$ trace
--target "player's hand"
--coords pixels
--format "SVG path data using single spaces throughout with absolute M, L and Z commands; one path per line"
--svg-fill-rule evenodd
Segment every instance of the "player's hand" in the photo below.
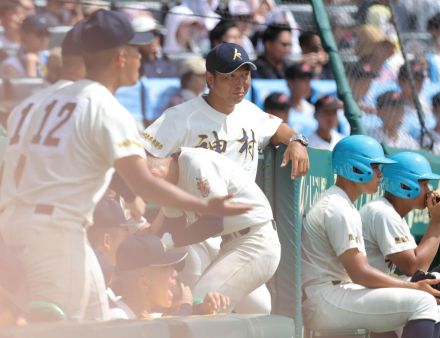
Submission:
M 295 142 L 290 142 L 285 152 L 284 153 L 282 162 L 281 167 L 285 167 L 290 160 L 291 162 L 291 179 L 295 179 L 297 177 L 306 175 L 306 174 L 309 169 L 309 159 L 306 147 L 299 142 L 293 141 Z
M 424 279 L 426 280 L 421 280 L 413 284 L 416 284 L 416 289 L 427 292 L 436 297 L 440 297 L 440 291 L 437 290 L 432 287 L 432 285 L 435 285 L 440 283 L 440 279 Z
M 432 191 L 427 194 L 426 200 L 426 204 L 428 211 L 428 213 L 431 218 L 431 223 L 436 223 L 434 224 L 440 223 L 440 204 L 438 201 L 440 197 L 438 193 L 434 191 Z
M 125 207 L 130 211 L 130 215 L 133 220 L 139 221 L 144 214 L 145 212 L 145 203 L 141 197 L 140 196 L 136 196 L 134 200 L 131 202 L 125 202 Z
M 229 297 L 217 292 L 208 292 L 204 299 L 203 303 L 201 306 L 201 313 L 204 314 L 211 314 L 215 313 L 226 312 L 230 304 L 230 300 Z
M 247 212 L 253 208 L 249 205 L 243 204 L 233 204 L 227 201 L 233 197 L 233 194 L 229 194 L 222 197 L 214 197 L 208 200 L 205 210 L 203 210 L 202 214 L 217 216 L 228 216 L 242 214 Z
M 180 291 L 181 295 L 180 304 L 188 304 L 192 305 L 193 299 L 192 291 L 191 291 L 190 287 L 185 285 L 182 283 L 180 283 Z

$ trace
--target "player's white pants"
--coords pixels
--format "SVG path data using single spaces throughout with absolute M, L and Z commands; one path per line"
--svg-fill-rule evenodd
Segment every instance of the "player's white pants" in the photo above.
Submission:
M 368 289 L 355 284 L 348 284 L 334 285 L 330 283 L 317 286 L 310 286 L 304 290 L 306 299 L 303 303 L 304 320 L 311 329 L 345 329 L 364 328 L 376 332 L 392 331 L 404 326 L 409 320 L 428 319 L 438 322 L 438 312 L 435 297 L 425 292 L 416 290 L 400 288 L 388 288 Z
M 110 316 L 104 280 L 100 266 L 94 253 L 88 242 L 85 229 L 81 225 L 71 221 L 56 219 L 55 215 L 34 214 L 34 207 L 10 207 L 0 215 L 0 232 L 3 240 L 7 246 L 23 248 L 19 256 L 24 264 L 29 292 L 29 300 L 44 300 L 53 302 L 61 307 L 71 319 L 77 320 L 86 319 L 106 319 Z
M 220 250 L 221 238 L 222 237 L 208 238 L 206 241 L 188 246 L 188 255 L 185 260 L 185 265 L 183 270 L 179 272 L 178 279 L 186 285 L 193 289 L 196 283 L 201 277 L 210 264 L 214 261 Z M 236 306 L 233 310 L 235 313 L 250 314 L 271 314 L 271 296 L 265 284 L 263 284 L 249 294 L 241 301 Z
M 196 284 L 193 291 L 194 296 L 203 297 L 210 291 L 216 291 L 221 293 L 230 297 L 231 303 L 229 311 L 231 311 L 248 295 L 253 291 L 266 283 L 274 274 L 279 263 L 280 257 L 280 245 L 277 232 L 273 228 L 272 222 L 268 222 L 251 227 L 249 233 L 244 235 L 222 243 L 221 248 L 217 256 Z

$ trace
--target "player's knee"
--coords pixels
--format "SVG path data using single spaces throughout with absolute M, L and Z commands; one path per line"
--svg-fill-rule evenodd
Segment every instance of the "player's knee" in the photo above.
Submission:
M 410 316 L 409 320 L 422 319 L 429 319 L 433 320 L 437 322 L 439 320 L 439 316 L 436 299 L 431 295 L 425 292 L 419 291 L 416 296 L 418 297 L 412 297 L 408 300 L 413 310 L 413 314 Z

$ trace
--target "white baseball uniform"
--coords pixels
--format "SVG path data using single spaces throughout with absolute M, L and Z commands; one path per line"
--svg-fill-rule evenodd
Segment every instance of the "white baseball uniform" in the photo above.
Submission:
M 317 134 L 317 132 L 313 133 L 309 138 L 309 146 L 314 148 L 321 149 L 329 150 L 333 150 L 334 146 L 345 136 L 334 130 L 330 130 L 331 138 L 330 143 L 329 141 L 322 138 Z
M 417 245 L 410 231 L 410 229 L 405 219 L 400 216 L 389 201 L 384 196 L 379 198 L 366 204 L 361 208 L 360 213 L 362 221 L 363 234 L 367 256 L 370 265 L 382 271 L 387 274 L 394 274 L 396 267 L 388 258 L 389 255 L 400 252 L 417 248 Z
M 220 251 L 217 256 L 195 285 L 193 292 L 195 296 L 204 297 L 208 291 L 217 291 L 230 297 L 231 301 L 231 310 L 245 298 L 248 294 L 268 281 L 275 272 L 280 260 L 280 245 L 277 233 L 273 226 L 273 217 L 270 205 L 264 194 L 255 182 L 249 180 L 248 175 L 239 165 L 219 154 L 205 149 L 183 148 L 178 160 L 179 172 L 179 179 L 177 185 L 184 190 L 200 198 L 209 198 L 234 193 L 231 203 L 240 203 L 252 205 L 252 210 L 242 215 L 224 217 L 224 231 L 220 234 L 223 238 Z M 183 212 L 164 208 L 164 214 L 168 217 L 181 217 Z M 190 225 L 199 218 L 194 212 L 184 212 Z M 246 229 L 246 233 L 237 233 Z M 227 240 L 224 235 L 230 235 Z
M 146 150 L 155 156 L 164 157 L 176 152 L 181 146 L 210 149 L 227 156 L 244 169 L 249 172 L 248 178 L 255 180 L 258 163 L 258 148 L 263 148 L 267 146 L 271 138 L 276 132 L 282 122 L 279 118 L 264 112 L 251 102 L 244 100 L 235 106 L 234 111 L 228 115 L 217 111 L 206 102 L 203 96 L 201 96 L 174 107 L 167 109 L 162 116 L 144 131 L 145 146 Z
M 8 122 L 8 136 L 9 142 L 4 160 L 0 200 L 0 228 L 2 237 L 7 245 L 26 247 L 22 255 L 27 273 L 31 299 L 54 301 L 73 319 L 87 319 L 108 318 L 108 305 L 103 277 L 96 258 L 86 239 L 85 226 L 91 223 L 92 214 L 96 204 L 104 194 L 113 173 L 113 165 L 116 160 L 132 155 L 145 156 L 133 118 L 104 86 L 94 81 L 81 80 L 57 91 L 33 106 L 26 106 L 24 110 L 15 110 Z
M 313 329 L 344 329 L 365 328 L 375 332 L 381 332 L 392 331 L 403 326 L 410 320 L 425 319 L 437 321 L 438 317 L 438 312 L 435 298 L 429 294 L 418 290 L 395 288 L 383 288 L 371 289 L 352 283 L 339 258 L 345 252 L 350 249 L 356 249 L 365 254 L 364 241 L 362 235 L 362 225 L 360 215 L 345 192 L 337 186 L 331 186 L 307 214 L 303 222 L 302 243 L 302 262 L 303 266 L 302 283 L 305 299 L 303 303 L 304 318 L 309 327 Z
M 145 140 L 145 147 L 147 151 L 158 157 L 168 156 L 177 151 L 182 146 L 204 148 L 216 151 L 231 159 L 248 172 L 248 179 L 255 180 L 258 164 L 258 148 L 263 148 L 268 145 L 271 138 L 276 132 L 282 122 L 279 118 L 264 112 L 251 102 L 244 100 L 235 106 L 234 111 L 228 115 L 217 111 L 208 104 L 205 99 L 201 96 L 174 107 L 167 109 L 159 119 L 146 129 L 143 135 Z M 202 244 L 195 244 L 186 260 L 187 262 L 181 276 L 186 283 L 190 283 L 194 276 L 201 275 L 211 260 L 209 252 L 219 248 L 215 248 L 213 240 L 209 239 Z M 247 300 L 246 304 L 255 304 L 251 306 L 243 306 L 243 310 L 247 308 L 246 312 L 252 311 L 264 313 L 269 313 L 271 308 L 270 300 L 267 289 L 263 284 L 261 291 L 250 294 L 251 300 Z M 191 267 L 200 267 L 199 271 L 190 271 Z M 195 253 L 201 254 L 197 258 Z M 259 306 L 266 303 L 264 307 Z

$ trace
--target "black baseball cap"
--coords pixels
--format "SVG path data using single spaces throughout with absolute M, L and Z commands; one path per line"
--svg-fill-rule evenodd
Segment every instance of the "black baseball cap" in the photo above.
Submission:
M 76 24 L 68 31 L 63 40 L 61 47 L 62 55 L 67 56 L 78 56 L 82 55 L 82 51 L 81 32 L 82 26 L 85 22 L 82 20 Z
M 249 64 L 253 71 L 257 69 L 254 63 L 251 62 L 247 53 L 240 45 L 232 43 L 226 42 L 222 42 L 214 48 L 207 54 L 206 61 L 206 68 L 208 72 L 212 73 L 219 72 L 217 73 L 227 74 L 232 73 L 245 64 Z
M 343 103 L 337 97 L 330 95 L 326 95 L 318 99 L 315 103 L 315 112 L 317 112 L 323 110 L 328 110 L 339 109 L 343 107 Z
M 133 231 L 133 232 L 141 229 L 145 226 L 146 222 L 144 218 L 141 218 L 141 221 L 136 222 L 131 220 L 127 220 L 123 210 L 120 203 L 116 200 L 112 198 L 108 197 L 103 197 L 98 203 L 95 209 L 93 216 L 93 226 L 96 227 L 106 228 L 115 227 L 126 227 Z
M 313 69 L 309 64 L 305 63 L 295 63 L 288 67 L 285 72 L 286 79 L 305 78 L 313 78 Z
M 41 33 L 45 33 L 49 34 L 49 30 L 48 30 L 50 26 L 48 19 L 44 16 L 42 15 L 36 14 L 34 15 L 30 15 L 25 18 L 22 23 L 21 28 L 22 31 L 28 33 L 35 33 L 39 34 Z
M 376 104 L 377 108 L 381 109 L 382 108 L 391 106 L 394 107 L 399 106 L 403 106 L 404 102 L 401 93 L 392 90 L 384 93 L 378 96 L 376 100 Z
M 353 62 L 349 63 L 345 64 L 346 73 L 349 78 L 362 79 L 373 79 L 377 77 L 379 75 L 377 71 L 373 70 L 372 66 L 368 63 L 358 62 Z
M 426 72 L 424 68 L 423 64 L 417 61 L 411 61 L 409 65 L 410 70 L 412 73 L 415 79 L 424 79 L 426 76 Z M 399 70 L 398 77 L 399 80 L 408 80 L 409 76 L 407 68 L 405 64 L 403 64 L 400 68 Z
M 127 44 L 136 45 L 144 45 L 150 43 L 154 36 L 151 32 L 135 32 L 129 20 L 123 13 L 110 10 L 98 10 L 83 21 L 81 32 L 81 38 L 83 46 L 83 51 L 87 53 L 91 53 L 113 48 L 116 48 Z
M 267 97 L 264 102 L 264 109 L 265 111 L 270 110 L 288 110 L 290 107 L 289 98 L 286 94 L 278 92 L 274 92 L 276 93 L 272 93 L 268 96 Z
M 177 249 L 167 249 L 160 238 L 156 236 L 138 232 L 127 237 L 127 238 L 120 246 L 117 251 L 116 258 L 116 265 L 115 269 L 117 274 L 148 267 L 162 267 L 175 265 L 183 261 L 187 255 L 187 251 L 181 248 Z

